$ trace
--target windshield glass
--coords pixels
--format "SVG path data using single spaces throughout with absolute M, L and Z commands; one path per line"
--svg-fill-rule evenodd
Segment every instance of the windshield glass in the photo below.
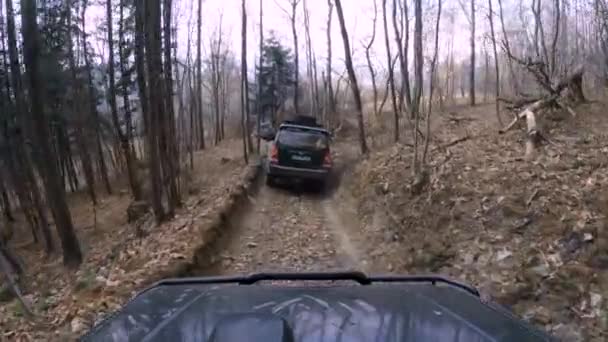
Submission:
M 279 134 L 278 139 L 279 144 L 301 148 L 322 150 L 328 148 L 328 138 L 326 134 L 318 131 L 290 127 L 282 129 Z

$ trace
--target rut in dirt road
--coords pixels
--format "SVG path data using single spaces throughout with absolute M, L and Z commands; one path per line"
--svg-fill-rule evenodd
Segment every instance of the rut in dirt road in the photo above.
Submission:
M 361 270 L 360 265 L 354 249 L 348 239 L 346 228 L 341 224 L 339 216 L 335 211 L 332 196 L 316 193 L 300 192 L 295 189 L 271 188 L 263 186 L 255 197 L 250 198 L 250 206 L 239 219 L 232 223 L 228 233 L 223 237 L 217 250 L 219 254 L 211 267 L 201 271 L 205 275 L 225 275 L 258 272 L 290 272 L 344 270 Z

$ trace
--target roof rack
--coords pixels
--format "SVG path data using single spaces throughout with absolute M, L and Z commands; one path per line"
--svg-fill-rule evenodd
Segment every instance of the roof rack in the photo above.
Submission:
M 480 294 L 476 288 L 441 276 L 431 275 L 395 276 L 391 275 L 385 276 L 368 276 L 362 272 L 354 271 L 352 272 L 292 273 L 257 273 L 249 275 L 239 276 L 232 276 L 179 278 L 163 280 L 146 289 L 142 293 L 157 286 L 172 285 L 186 285 L 217 284 L 236 283 L 242 285 L 252 285 L 262 281 L 340 281 L 347 280 L 354 281 L 362 285 L 370 285 L 374 283 L 431 283 L 432 285 L 443 284 L 458 288 L 479 298 Z

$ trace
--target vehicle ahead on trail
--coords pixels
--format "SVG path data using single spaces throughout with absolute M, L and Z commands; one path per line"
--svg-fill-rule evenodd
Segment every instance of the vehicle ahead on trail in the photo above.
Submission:
M 293 182 L 303 180 L 314 181 L 322 188 L 328 178 L 332 168 L 332 160 L 330 147 L 331 133 L 317 124 L 314 118 L 308 117 L 299 117 L 294 121 L 286 121 L 280 125 L 278 131 L 270 145 L 266 166 L 266 181 L 268 185 L 273 185 L 278 181 Z
M 203 342 L 254 341 L 266 342 L 325 341 L 361 342 L 366 341 L 445 341 L 449 342 L 516 341 L 552 341 L 551 337 L 521 321 L 504 308 L 481 299 L 477 290 L 466 285 L 436 276 L 369 277 L 361 272 L 344 273 L 262 274 L 240 277 L 187 278 L 162 281 L 139 294 L 120 311 L 99 324 L 83 337 L 82 341 L 199 341 Z

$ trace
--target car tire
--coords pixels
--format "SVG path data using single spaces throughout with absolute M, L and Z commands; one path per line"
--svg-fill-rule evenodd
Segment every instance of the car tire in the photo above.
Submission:
M 267 174 L 266 176 L 266 180 L 265 181 L 266 185 L 270 187 L 274 187 L 276 185 L 276 181 L 275 177 Z
M 325 192 L 326 188 L 326 180 L 316 180 L 314 183 L 315 190 L 320 193 L 321 193 Z

